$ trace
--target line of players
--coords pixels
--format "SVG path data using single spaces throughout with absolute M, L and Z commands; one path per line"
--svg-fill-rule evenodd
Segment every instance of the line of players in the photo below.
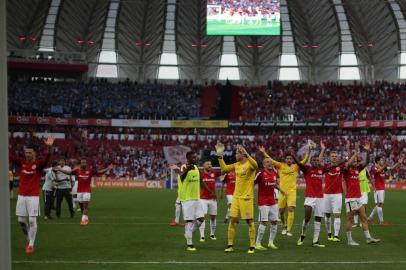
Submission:
M 46 152 L 43 159 L 37 159 L 37 146 L 33 144 L 26 145 L 24 148 L 24 157 L 20 158 L 10 154 L 9 161 L 19 168 L 19 188 L 16 207 L 16 213 L 19 223 L 26 238 L 25 253 L 30 254 L 34 252 L 34 246 L 38 227 L 37 222 L 37 218 L 40 214 L 40 185 L 41 177 L 49 162 L 53 153 L 52 146 L 54 142 L 54 137 L 49 137 L 44 140 L 46 147 Z M 66 166 L 61 166 L 57 163 L 52 163 L 52 166 L 48 173 L 61 174 L 67 176 L 71 175 L 76 177 L 78 183 L 77 192 L 77 198 L 79 202 L 82 213 L 80 225 L 88 225 L 89 221 L 88 216 L 88 210 L 91 197 L 91 180 L 93 176 L 103 174 L 112 169 L 114 165 L 110 165 L 103 169 L 95 170 L 88 167 L 86 159 L 81 159 L 80 163 L 72 170 Z
M 267 20 L 267 26 L 274 26 L 272 22 L 276 22 L 276 26 L 280 26 L 280 12 L 274 11 L 263 10 L 257 6 L 254 11 L 250 6 L 246 9 L 239 8 L 235 9 L 225 8 L 222 17 L 226 24 L 245 24 L 247 23 L 251 25 L 261 25 L 263 24 L 262 20 L 265 19 Z
M 274 242 L 277 232 L 277 221 L 279 215 L 283 224 L 282 235 L 292 236 L 292 229 L 296 204 L 296 183 L 299 170 L 303 172 L 306 185 L 304 208 L 304 219 L 302 223 L 301 234 L 297 242 L 298 247 L 303 245 L 308 225 L 313 214 L 314 217 L 314 228 L 312 246 L 322 248 L 326 247 L 318 241 L 323 217 L 329 241 L 340 242 L 339 236 L 341 225 L 341 210 L 344 192 L 347 217 L 345 226 L 346 232 L 347 244 L 351 246 L 359 245 L 352 237 L 353 219 L 359 217 L 367 243 L 372 244 L 381 241 L 372 237 L 369 232 L 368 223 L 372 223 L 374 214 L 378 213 L 380 224 L 387 225 L 383 218 L 383 210 L 385 183 L 385 172 L 395 168 L 403 162 L 403 157 L 392 167 L 387 167 L 384 157 L 379 156 L 375 158 L 375 162 L 369 173 L 374 191 L 376 205 L 368 220 L 366 215 L 367 195 L 363 181 L 367 172 L 366 168 L 369 162 L 370 143 L 366 142 L 363 147 L 365 154 L 364 161 L 361 157 L 360 143 L 355 143 L 355 147 L 352 152 L 348 141 L 347 146 L 347 152 L 349 156 L 341 160 L 337 151 L 331 150 L 329 154 L 329 164 L 322 164 L 326 150 L 326 144 L 320 142 L 321 151 L 319 156 L 310 157 L 310 166 L 304 165 L 309 161 L 310 144 L 303 160 L 299 161 L 292 150 L 288 150 L 285 156 L 285 162 L 279 162 L 273 159 L 268 155 L 263 147 L 258 147 L 265 157 L 262 162 L 263 168 L 259 170 L 257 163 L 242 146 L 237 146 L 235 157 L 237 162 L 227 166 L 222 159 L 224 152 L 224 146 L 220 142 L 216 146 L 216 151 L 219 157 L 219 164 L 225 174 L 221 176 L 213 170 L 211 161 L 206 159 L 203 163 L 203 170 L 199 171 L 197 164 L 197 155 L 193 152 L 187 153 L 187 163 L 180 167 L 174 165 L 170 166 L 178 175 L 178 198 L 176 204 L 176 218 L 170 225 L 178 225 L 182 206 L 185 223 L 185 233 L 188 251 L 197 251 L 192 242 L 192 233 L 199 228 L 200 234 L 200 242 L 205 242 L 205 215 L 210 215 L 210 239 L 216 240 L 215 231 L 216 227 L 217 205 L 215 185 L 217 179 L 222 180 L 221 196 L 223 196 L 223 187 L 227 185 L 227 207 L 226 221 L 228 225 L 228 245 L 224 252 L 234 252 L 235 225 L 239 218 L 246 220 L 249 227 L 250 246 L 248 252 L 252 254 L 255 250 L 267 250 L 261 243 L 267 226 L 271 222 L 268 247 L 272 249 L 278 249 Z M 256 240 L 253 216 L 253 192 L 254 185 L 258 186 L 259 225 Z M 284 214 L 287 207 L 288 215 L 287 221 Z M 276 194 L 275 189 L 279 190 L 279 199 Z M 334 227 L 332 231 L 332 215 Z

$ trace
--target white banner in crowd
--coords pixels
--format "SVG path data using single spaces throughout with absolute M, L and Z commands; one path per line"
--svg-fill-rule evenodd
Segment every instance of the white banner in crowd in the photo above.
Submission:
M 171 126 L 171 121 L 167 120 L 145 120 L 125 119 L 112 119 L 111 122 L 111 126 L 116 127 L 139 127 L 160 128 L 170 128 Z
M 188 147 L 181 145 L 178 145 L 174 146 L 169 146 L 163 147 L 165 158 L 169 165 L 170 164 L 175 164 L 182 163 L 182 164 L 186 163 L 186 153 L 192 149 Z

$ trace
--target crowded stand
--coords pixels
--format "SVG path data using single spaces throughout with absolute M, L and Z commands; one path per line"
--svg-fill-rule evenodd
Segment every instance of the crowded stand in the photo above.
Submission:
M 200 90 L 197 86 L 181 84 L 167 85 L 149 83 L 139 84 L 130 81 L 114 84 L 101 80 L 93 81 L 86 83 L 56 82 L 49 80 L 38 80 L 36 81 L 10 81 L 9 86 L 9 114 L 14 115 L 51 116 L 64 116 L 90 118 L 94 117 L 101 118 L 157 119 L 181 119 L 198 117 L 200 113 Z
M 241 88 L 238 94 L 241 113 L 240 120 L 263 120 L 282 121 L 286 120 L 309 121 L 327 121 L 331 122 L 341 120 L 397 120 L 404 119 L 406 114 L 406 85 L 402 84 L 385 82 L 377 82 L 373 85 L 364 85 L 360 84 L 350 85 L 343 85 L 334 82 L 330 82 L 319 85 L 314 85 L 298 83 L 291 83 L 287 85 L 275 84 L 269 88 L 259 88 L 254 91 L 251 89 Z
M 271 156 L 279 160 L 283 160 L 287 148 L 291 147 L 300 153 L 303 146 L 309 139 L 317 143 L 321 140 L 325 141 L 329 149 L 335 149 L 344 157 L 348 156 L 346 145 L 347 140 L 354 142 L 368 139 L 372 146 L 371 156 L 383 156 L 388 159 L 389 164 L 396 162 L 400 156 L 406 156 L 406 136 L 399 132 L 376 131 L 367 134 L 363 131 L 349 130 L 318 130 L 314 129 L 304 130 L 278 130 L 264 131 L 237 129 L 157 129 L 135 128 L 89 127 L 64 127 L 28 126 L 16 125 L 10 127 L 10 152 L 14 153 L 21 152 L 24 144 L 29 141 L 38 139 L 41 134 L 59 134 L 55 141 L 54 151 L 57 156 L 68 156 L 72 161 L 84 157 L 95 166 L 101 166 L 112 162 L 117 166 L 106 177 L 112 179 L 168 179 L 169 171 L 163 150 L 164 146 L 186 145 L 193 149 L 199 150 L 201 155 L 211 155 L 215 145 L 219 140 L 225 145 L 227 153 L 231 156 L 235 145 L 242 144 L 255 157 L 261 159 L 261 154 L 258 150 L 258 146 L 264 146 Z M 393 181 L 406 181 L 406 166 L 404 164 L 392 173 Z

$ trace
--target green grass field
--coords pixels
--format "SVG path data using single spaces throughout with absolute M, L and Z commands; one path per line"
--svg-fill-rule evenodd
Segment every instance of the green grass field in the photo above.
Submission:
M 267 21 L 262 19 L 262 25 L 257 25 L 253 24 L 251 25 L 247 23 L 243 24 L 227 24 L 223 21 L 207 21 L 207 35 L 241 36 L 246 36 L 251 35 L 255 36 L 268 35 L 280 35 L 280 26 L 276 26 L 276 21 L 273 21 L 273 27 L 267 25 Z
M 176 192 L 169 190 L 94 190 L 89 216 L 91 221 L 88 227 L 79 226 L 79 215 L 72 219 L 68 218 L 68 212 L 65 204 L 64 215 L 60 220 L 45 220 L 40 217 L 35 253 L 29 256 L 24 253 L 24 238 L 13 214 L 12 218 L 12 248 L 13 270 L 59 269 L 89 270 L 98 269 L 213 269 L 269 269 L 273 267 L 280 269 L 374 269 L 378 268 L 393 269 L 406 269 L 406 225 L 405 192 L 387 192 L 384 214 L 391 225 L 387 227 L 371 226 L 371 234 L 382 239 L 380 244 L 373 246 L 366 245 L 360 228 L 354 228 L 354 239 L 362 245 L 358 247 L 347 247 L 345 242 L 331 243 L 326 241 L 324 224 L 322 227 L 321 241 L 327 245 L 326 249 L 311 248 L 312 226 L 308 230 L 308 236 L 303 247 L 295 246 L 301 228 L 295 225 L 292 238 L 280 235 L 280 226 L 276 241 L 281 249 L 275 251 L 257 252 L 253 255 L 247 255 L 248 239 L 248 230 L 246 225 L 242 223 L 237 226 L 236 251 L 233 255 L 223 253 L 226 241 L 226 227 L 224 223 L 225 201 L 219 201 L 219 215 L 217 235 L 217 242 L 207 239 L 205 243 L 198 243 L 198 232 L 195 233 L 195 244 L 199 251 L 193 254 L 185 252 L 185 240 L 183 236 L 183 227 L 170 227 L 168 224 L 173 217 Z M 302 223 L 303 212 L 303 193 L 299 192 L 295 224 Z M 263 240 L 268 241 L 269 232 L 267 231 Z M 12 213 L 14 213 L 15 200 L 12 200 Z M 340 238 L 345 239 L 343 232 Z

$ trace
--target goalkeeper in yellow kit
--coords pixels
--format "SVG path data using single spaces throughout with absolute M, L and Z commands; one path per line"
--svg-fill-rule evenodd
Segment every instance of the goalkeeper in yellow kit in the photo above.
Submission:
M 235 157 L 237 162 L 230 165 L 225 164 L 223 159 L 224 151 L 224 145 L 219 142 L 215 147 L 218 156 L 221 169 L 226 172 L 234 171 L 236 175 L 235 191 L 234 192 L 230 212 L 230 219 L 227 236 L 228 240 L 228 245 L 224 252 L 229 253 L 234 251 L 233 247 L 235 234 L 235 228 L 239 218 L 246 220 L 249 228 L 249 232 L 250 246 L 248 251 L 249 255 L 255 253 L 255 242 L 256 238 L 255 225 L 253 220 L 254 208 L 254 183 L 256 172 L 258 165 L 256 161 L 252 158 L 242 146 L 238 145 L 236 151 Z
M 281 220 L 284 226 L 282 233 L 283 235 L 292 236 L 291 232 L 294 220 L 294 212 L 296 205 L 296 185 L 297 177 L 299 173 L 300 169 L 298 165 L 294 161 L 292 152 L 294 151 L 291 150 L 286 154 L 284 163 L 276 161 L 269 156 L 265 151 L 265 147 L 259 147 L 259 149 L 263 154 L 266 158 L 270 158 L 275 167 L 278 171 L 280 184 L 281 189 L 285 191 L 286 194 L 280 194 L 279 197 L 278 204 L 280 215 Z M 308 163 L 309 156 L 309 152 L 306 152 L 304 159 L 299 163 L 304 164 Z M 286 206 L 288 209 L 288 217 L 286 222 L 284 214 Z M 310 150 L 310 144 L 308 149 Z

